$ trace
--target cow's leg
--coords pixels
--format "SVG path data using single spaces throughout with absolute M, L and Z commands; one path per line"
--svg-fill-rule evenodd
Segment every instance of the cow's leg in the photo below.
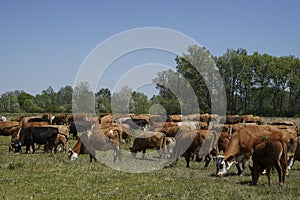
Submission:
M 190 168 L 190 163 L 189 165 L 191 154 L 189 153 L 184 153 L 183 156 L 185 157 L 186 163 L 186 167 Z
M 96 158 L 91 154 L 89 154 L 90 160 L 90 164 L 93 160 L 96 161 Z
M 25 153 L 28 154 L 30 149 L 30 145 L 26 145 L 26 148 Z
M 142 158 L 144 161 L 146 150 L 147 149 L 143 149 L 142 154 Z
M 279 181 L 280 186 L 283 186 L 283 170 L 281 166 L 279 161 L 278 161 L 276 162 L 275 163 L 275 167 L 277 171 L 278 175 Z
M 205 164 L 203 168 L 203 169 L 207 169 L 208 166 L 211 160 L 211 158 L 210 154 L 207 154 L 205 157 Z
M 252 185 L 257 185 L 257 182 L 259 178 L 260 172 L 260 170 L 258 170 L 258 166 L 255 166 L 255 163 L 251 171 L 252 181 Z
M 35 152 L 35 146 L 36 145 L 32 144 L 32 154 L 36 153 Z
M 242 171 L 239 164 L 241 163 L 237 163 L 235 164 L 238 171 L 238 175 L 241 175 L 242 173 Z
M 266 169 L 266 173 L 268 180 L 268 185 L 270 188 L 271 180 L 271 172 L 272 168 L 268 168 Z

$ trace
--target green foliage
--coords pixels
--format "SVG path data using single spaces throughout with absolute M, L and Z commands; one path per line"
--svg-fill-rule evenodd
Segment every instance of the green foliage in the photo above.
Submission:
M 120 113 L 149 113 L 149 109 L 153 105 L 157 104 L 163 107 L 166 114 L 177 114 L 210 113 L 212 108 L 218 106 L 221 108 L 227 105 L 227 114 L 248 114 L 250 113 L 262 116 L 299 116 L 300 110 L 300 59 L 293 56 L 285 56 L 277 57 L 266 54 L 262 54 L 255 52 L 251 55 L 244 49 L 229 49 L 221 56 L 213 58 L 205 48 L 197 46 L 192 46 L 187 49 L 187 54 L 175 57 L 176 65 L 176 71 L 171 70 L 159 72 L 153 81 L 160 93 L 154 96 L 150 99 L 143 93 L 133 91 L 128 86 L 123 88 L 119 91 L 112 94 L 108 88 L 102 88 L 97 92 L 91 91 L 87 83 L 81 83 L 74 88 L 67 86 L 63 87 L 56 93 L 51 86 L 34 96 L 23 91 L 6 92 L 0 96 L 0 112 L 5 113 L 36 113 L 49 112 L 56 113 L 65 112 L 69 113 L 74 112 L 92 112 L 103 113 L 107 112 Z M 220 88 L 224 88 L 226 95 L 221 95 L 219 95 Z M 220 98 L 226 96 L 226 100 Z

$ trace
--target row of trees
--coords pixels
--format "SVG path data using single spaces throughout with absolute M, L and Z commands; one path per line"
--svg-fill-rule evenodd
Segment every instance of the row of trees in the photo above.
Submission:
M 191 46 L 183 56 L 175 58 L 176 64 L 176 71 L 169 70 L 158 73 L 153 82 L 160 93 L 154 96 L 149 99 L 145 94 L 133 91 L 130 87 L 125 87 L 120 91 L 112 94 L 108 88 L 103 88 L 95 93 L 91 92 L 87 83 L 81 83 L 74 88 L 70 86 L 62 87 L 57 93 L 51 87 L 34 96 L 23 91 L 7 92 L 1 95 L 0 102 L 0 112 L 16 113 L 25 112 L 32 113 L 41 112 L 50 112 L 54 113 L 65 112 L 70 113 L 75 110 L 77 112 L 95 111 L 98 113 L 108 112 L 119 113 L 134 113 L 173 114 L 210 113 L 225 107 L 227 114 L 246 114 L 250 113 L 263 116 L 298 116 L 300 112 L 300 60 L 293 56 L 287 56 L 277 57 L 266 54 L 259 54 L 257 51 L 249 55 L 245 49 L 228 49 L 221 57 L 212 57 L 205 48 L 196 46 Z

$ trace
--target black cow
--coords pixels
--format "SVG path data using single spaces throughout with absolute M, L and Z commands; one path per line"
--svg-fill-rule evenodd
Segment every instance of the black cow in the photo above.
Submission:
M 80 120 L 76 120 L 76 121 L 70 123 L 69 125 L 70 131 L 75 139 L 78 139 L 78 133 L 81 133 L 87 131 L 91 129 L 93 124 L 91 121 Z
M 34 145 L 35 143 L 40 145 L 43 144 L 47 145 L 52 152 L 52 148 L 56 146 L 55 142 L 58 134 L 58 128 L 52 127 L 41 126 L 39 127 L 29 127 L 22 129 L 20 133 L 19 140 L 13 143 L 12 145 L 15 149 L 16 153 L 20 152 L 22 146 L 26 146 L 26 154 L 30 150 L 30 146 L 32 146 L 32 153 L 34 153 L 35 149 Z

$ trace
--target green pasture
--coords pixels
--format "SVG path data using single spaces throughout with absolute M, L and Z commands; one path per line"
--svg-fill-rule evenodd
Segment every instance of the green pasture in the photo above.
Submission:
M 258 186 L 250 186 L 251 177 L 249 169 L 246 176 L 242 177 L 237 176 L 235 167 L 232 167 L 228 176 L 220 178 L 215 177 L 215 163 L 211 162 L 208 169 L 202 170 L 203 163 L 192 162 L 190 169 L 186 168 L 184 158 L 180 159 L 176 166 L 153 171 L 145 173 L 131 173 L 114 170 L 99 162 L 89 163 L 89 155 L 80 155 L 77 161 L 68 161 L 66 153 L 49 154 L 45 154 L 39 151 L 35 154 L 26 154 L 22 153 L 18 155 L 8 153 L 8 145 L 11 138 L 0 136 L 0 199 L 88 199 L 130 199 L 233 199 L 300 199 L 299 181 L 300 169 L 300 163 L 296 162 L 287 179 L 284 187 L 279 187 L 277 175 L 275 171 L 272 177 L 271 187 L 267 187 L 267 176 L 261 176 L 258 182 Z M 148 162 L 155 165 L 156 160 L 147 155 Z M 129 144 L 125 144 L 123 154 L 127 156 Z M 141 162 L 139 152 L 137 156 L 136 168 Z M 70 145 L 72 147 L 76 141 L 71 138 Z

